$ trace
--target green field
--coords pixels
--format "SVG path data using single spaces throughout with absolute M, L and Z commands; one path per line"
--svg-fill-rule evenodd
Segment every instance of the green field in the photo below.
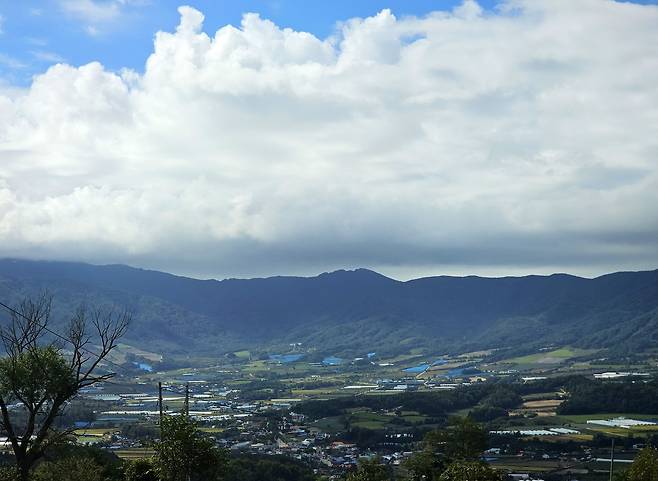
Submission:
M 630 435 L 642 437 L 654 434 L 658 432 L 658 425 L 651 426 L 636 426 L 628 428 L 615 427 L 592 424 L 587 424 L 587 420 L 607 420 L 622 417 L 630 419 L 643 420 L 649 420 L 653 421 L 658 419 L 658 414 L 615 413 L 595 413 L 597 414 L 577 415 L 561 415 L 552 419 L 557 422 L 561 422 L 565 424 L 581 431 L 587 431 L 591 433 L 599 433 L 619 437 L 626 437 Z
M 560 415 L 558 419 L 564 420 L 568 422 L 580 424 L 585 424 L 587 420 L 601 419 L 605 420 L 622 417 L 630 419 L 645 420 L 654 420 L 658 419 L 658 414 L 647 414 L 625 413 L 594 413 L 596 414 L 574 415 Z
M 311 425 L 322 431 L 329 432 L 335 432 L 339 431 L 344 430 L 345 425 L 343 416 L 336 416 L 319 419 Z
M 358 408 L 353 410 L 349 410 L 345 415 L 325 418 L 319 420 L 314 423 L 314 427 L 324 431 L 330 432 L 343 431 L 347 426 L 375 430 L 401 427 L 399 420 L 415 425 L 419 425 L 424 424 L 429 418 L 414 411 L 408 411 L 402 412 L 400 416 L 374 412 Z
M 557 364 L 572 358 L 594 353 L 597 350 L 588 350 L 568 347 L 564 347 L 551 351 L 538 353 L 514 358 L 503 361 L 502 362 L 521 365 L 526 364 Z
M 113 451 L 119 458 L 132 460 L 139 459 L 149 459 L 154 457 L 155 451 L 151 449 L 147 448 L 128 448 L 126 449 L 121 449 Z

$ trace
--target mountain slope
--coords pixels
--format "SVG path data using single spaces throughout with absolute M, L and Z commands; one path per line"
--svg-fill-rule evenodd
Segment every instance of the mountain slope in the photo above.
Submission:
M 241 347 L 284 346 L 290 342 L 302 342 L 333 352 L 393 351 L 416 346 L 431 346 L 443 349 L 499 347 L 523 343 L 550 343 L 622 349 L 645 348 L 658 340 L 658 271 L 616 273 L 592 279 L 563 275 L 497 278 L 465 277 L 433 277 L 400 282 L 368 270 L 339 271 L 310 278 L 276 277 L 261 279 L 198 280 L 119 265 L 99 266 L 75 263 L 0 260 L 0 300 L 15 302 L 23 296 L 46 290 L 54 295 L 54 319 L 64 319 L 80 301 L 95 305 L 129 306 L 136 315 L 127 340 L 142 347 L 169 352 L 188 352 L 193 349 L 201 353 L 214 354 Z

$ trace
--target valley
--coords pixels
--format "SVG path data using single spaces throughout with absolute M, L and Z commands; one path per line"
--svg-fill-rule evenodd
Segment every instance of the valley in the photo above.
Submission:
M 586 480 L 607 479 L 607 465 L 601 460 L 609 455 L 609 439 L 616 438 L 620 471 L 643 445 L 658 437 L 658 401 L 629 412 L 613 410 L 581 414 L 562 412 L 561 407 L 570 396 L 573 383 L 621 384 L 654 381 L 658 373 L 658 359 L 650 355 L 627 359 L 600 359 L 597 350 L 584 350 L 568 346 L 542 349 L 533 355 L 495 360 L 496 350 L 450 354 L 438 352 L 430 354 L 417 349 L 389 358 L 370 351 L 349 360 L 326 355 L 321 361 L 314 361 L 314 350 L 294 342 L 288 350 L 256 360 L 250 350 L 235 351 L 204 368 L 198 359 L 185 369 L 161 370 L 158 362 L 120 375 L 115 381 L 83 394 L 77 403 L 96 405 L 88 425 L 77 432 L 78 441 L 106 447 L 127 460 L 150 456 L 149 440 L 158 437 L 158 383 L 162 383 L 164 412 L 174 414 L 185 409 L 185 390 L 189 389 L 189 413 L 209 435 L 236 455 L 283 456 L 298 460 L 321 476 L 341 476 L 353 469 L 360 458 L 375 456 L 401 473 L 426 433 L 446 425 L 451 417 L 469 415 L 486 426 L 490 436 L 486 462 L 506 473 L 541 473 L 557 480 L 577 475 Z
M 432 433 L 450 432 L 454 423 L 473 422 L 486 436 L 486 448 L 479 458 L 501 473 L 521 479 L 600 481 L 608 478 L 610 447 L 615 439 L 616 470 L 623 473 L 644 446 L 658 443 L 658 353 L 654 340 L 658 335 L 658 271 L 612 274 L 591 280 L 562 275 L 496 279 L 438 277 L 399 282 L 368 270 L 339 271 L 314 277 L 203 281 L 127 267 L 11 260 L 0 260 L 0 295 L 10 303 L 29 296 L 52 295 L 51 329 L 60 330 L 81 303 L 107 309 L 128 309 L 133 317 L 125 336 L 99 368 L 117 376 L 80 391 L 58 422 L 61 429 L 74 429 L 74 442 L 125 460 L 152 460 L 160 435 L 161 411 L 166 419 L 188 414 L 206 438 L 229 454 L 234 467 L 258 459 L 295 472 L 317 479 L 342 479 L 367 459 L 375 460 L 397 479 L 410 479 Z

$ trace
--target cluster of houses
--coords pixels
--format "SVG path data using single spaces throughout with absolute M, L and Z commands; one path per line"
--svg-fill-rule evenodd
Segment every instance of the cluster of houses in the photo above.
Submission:
M 246 402 L 241 400 L 238 392 L 214 383 L 199 382 L 189 384 L 187 399 L 187 408 L 191 416 L 212 436 L 216 436 L 217 444 L 230 450 L 263 455 L 284 455 L 304 461 L 315 467 L 319 473 L 333 475 L 354 467 L 360 459 L 380 455 L 383 462 L 398 465 L 411 454 L 407 447 L 413 440 L 405 433 L 391 433 L 387 439 L 386 449 L 379 453 L 360 448 L 355 444 L 346 442 L 310 425 L 303 415 L 294 412 L 294 406 L 298 399 L 271 399 Z M 134 439 L 120 434 L 122 426 L 141 424 L 155 426 L 160 414 L 158 392 L 124 393 L 106 393 L 102 385 L 82 393 L 85 398 L 103 403 L 108 408 L 97 411 L 94 421 L 84 420 L 78 421 L 82 437 L 89 442 L 100 443 L 112 450 L 142 450 L 145 445 L 140 439 Z M 186 403 L 186 395 L 182 384 L 165 390 L 163 397 L 163 415 L 177 415 Z M 85 428 L 97 428 L 110 425 L 115 428 L 104 435 L 85 433 Z M 385 381 L 381 386 L 389 386 Z

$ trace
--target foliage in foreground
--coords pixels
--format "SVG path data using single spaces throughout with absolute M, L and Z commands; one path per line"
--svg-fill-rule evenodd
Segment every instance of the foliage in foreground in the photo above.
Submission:
M 391 474 L 389 468 L 383 465 L 382 466 L 376 458 L 372 460 L 368 460 L 361 462 L 356 471 L 348 474 L 346 481 L 387 481 L 391 479 Z
M 438 477 L 439 481 L 502 481 L 502 477 L 500 473 L 497 472 L 486 464 L 482 462 L 474 461 L 458 461 L 449 465 L 445 471 Z
M 649 447 L 642 450 L 635 459 L 628 471 L 625 474 L 624 481 L 658 481 L 658 450 Z
M 0 337 L 5 355 L 0 361 L 0 423 L 14 455 L 19 480 L 28 481 L 36 463 L 45 456 L 47 451 L 61 444 L 72 431 L 55 429 L 55 421 L 61 414 L 70 400 L 82 389 L 107 380 L 115 375 L 111 372 L 101 372 L 100 363 L 118 346 L 118 340 L 125 334 L 131 315 L 126 311 L 118 315 L 111 312 L 103 313 L 99 310 L 89 313 L 83 305 L 70 320 L 67 335 L 56 335 L 66 342 L 68 354 L 64 355 L 62 347 L 54 344 L 48 337 L 53 331 L 48 327 L 51 309 L 51 298 L 45 294 L 36 300 L 26 299 L 14 308 L 10 308 L 11 320 L 9 325 L 0 327 Z M 96 352 L 90 350 L 93 341 L 99 344 Z M 16 405 L 20 409 L 10 409 Z
M 201 435 L 194 421 L 186 415 L 182 414 L 178 416 L 168 416 L 163 419 L 161 428 L 162 432 L 162 440 L 155 445 L 156 459 L 156 465 L 162 480 L 169 481 L 203 481 L 215 479 L 226 469 L 227 457 L 225 451 L 218 449 L 213 440 Z

